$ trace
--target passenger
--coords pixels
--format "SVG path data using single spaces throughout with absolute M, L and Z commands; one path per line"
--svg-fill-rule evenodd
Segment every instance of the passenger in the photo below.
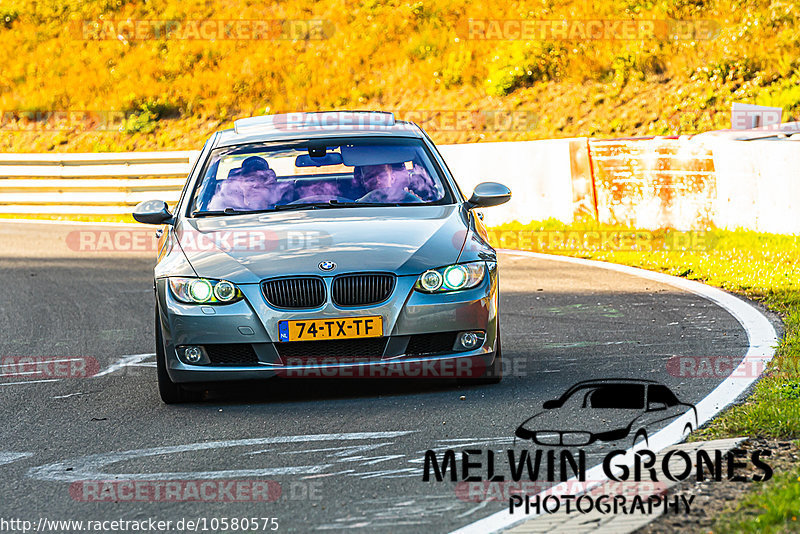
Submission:
M 228 178 L 221 183 L 209 206 L 210 210 L 219 211 L 229 208 L 237 210 L 248 211 L 270 209 L 279 204 L 287 203 L 292 200 L 292 189 L 290 185 L 278 182 L 276 174 L 269 166 L 266 160 L 257 156 L 251 156 L 243 161 L 241 168 L 230 171 Z

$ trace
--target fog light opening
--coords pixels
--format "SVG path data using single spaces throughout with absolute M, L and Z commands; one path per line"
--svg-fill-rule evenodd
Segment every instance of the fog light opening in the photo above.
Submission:
M 458 339 L 460 347 L 464 350 L 472 350 L 478 348 L 482 344 L 483 340 L 483 336 L 481 332 L 463 332 L 459 335 Z
M 184 357 L 187 362 L 195 364 L 200 362 L 203 357 L 203 353 L 201 348 L 197 346 L 189 346 L 184 349 Z

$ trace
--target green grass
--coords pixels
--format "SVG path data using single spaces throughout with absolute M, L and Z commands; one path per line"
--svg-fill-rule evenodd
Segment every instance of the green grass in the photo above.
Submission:
M 713 528 L 714 534 L 764 533 L 768 534 L 800 531 L 800 523 L 798 519 L 800 512 L 800 469 L 795 469 L 790 472 L 777 475 L 772 481 L 765 483 L 758 483 L 757 489 L 751 492 L 742 500 L 738 502 L 730 514 L 726 514 L 717 520 Z
M 550 245 L 548 249 L 540 251 L 624 264 L 683 277 L 716 286 L 756 301 L 779 314 L 784 324 L 785 332 L 773 360 L 751 396 L 743 403 L 729 408 L 703 428 L 691 435 L 690 440 L 699 440 L 741 436 L 788 439 L 800 439 L 800 237 L 741 231 L 711 230 L 698 235 L 701 246 L 685 249 L 674 247 L 675 243 L 689 242 L 684 234 L 666 230 L 654 232 L 582 222 L 567 225 L 554 220 L 526 224 L 512 223 L 490 229 L 490 240 L 494 245 L 512 244 L 512 248 L 538 250 L 533 246 L 513 246 L 513 237 L 522 233 L 534 235 L 530 242 Z M 800 532 L 797 517 L 800 513 L 800 470 L 779 476 L 739 502 L 736 512 L 719 520 L 713 532 Z M 635 250 L 636 241 L 632 239 L 627 247 L 611 250 L 607 247 L 585 247 L 581 238 L 587 232 L 604 231 L 643 235 L 639 242 L 653 250 Z M 541 242 L 536 236 L 545 236 Z
M 747 231 L 712 230 L 700 235 L 700 246 L 691 251 L 674 247 L 676 242 L 688 242 L 687 235 L 668 231 L 650 232 L 626 228 L 583 223 L 568 225 L 552 220 L 524 225 L 513 223 L 494 228 L 490 237 L 497 244 L 513 244 L 512 235 L 503 232 L 552 232 L 534 235 L 546 235 L 545 243 L 557 247 L 540 251 L 582 257 L 634 266 L 700 281 L 744 296 L 761 303 L 781 316 L 785 326 L 785 334 L 778 347 L 776 357 L 748 400 L 728 410 L 707 427 L 695 433 L 699 440 L 743 435 L 776 438 L 800 438 L 800 238 Z M 609 249 L 605 247 L 583 247 L 577 238 L 590 231 L 640 232 L 649 239 L 640 240 L 654 250 Z M 672 245 L 671 250 L 661 248 Z M 533 249 L 537 247 L 514 247 Z

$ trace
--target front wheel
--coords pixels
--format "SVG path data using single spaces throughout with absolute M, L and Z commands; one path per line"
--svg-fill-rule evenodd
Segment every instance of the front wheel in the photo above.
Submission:
M 171 404 L 187 402 L 199 400 L 200 394 L 196 392 L 188 390 L 179 384 L 172 381 L 167 372 L 166 365 L 166 357 L 160 320 L 158 307 L 156 307 L 155 322 L 156 364 L 157 370 L 158 388 L 161 399 L 166 404 Z

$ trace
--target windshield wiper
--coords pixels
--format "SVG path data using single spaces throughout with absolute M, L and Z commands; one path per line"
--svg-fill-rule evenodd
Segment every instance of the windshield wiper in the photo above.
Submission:
M 399 203 L 372 203 L 350 202 L 341 202 L 334 200 L 324 202 L 303 203 L 279 205 L 274 208 L 274 211 L 296 210 L 307 209 L 324 209 L 337 208 L 360 207 L 399 206 Z
M 302 209 L 334 208 L 339 207 L 347 207 L 357 204 L 351 202 L 341 203 L 335 200 L 329 200 L 331 201 L 321 202 L 297 203 L 284 204 L 275 206 L 274 211 L 278 211 Z
M 225 208 L 224 210 L 202 211 L 196 211 L 192 212 L 191 216 L 194 217 L 217 216 L 234 215 L 238 215 L 260 213 L 270 212 L 274 209 L 254 210 L 239 210 L 232 208 Z

